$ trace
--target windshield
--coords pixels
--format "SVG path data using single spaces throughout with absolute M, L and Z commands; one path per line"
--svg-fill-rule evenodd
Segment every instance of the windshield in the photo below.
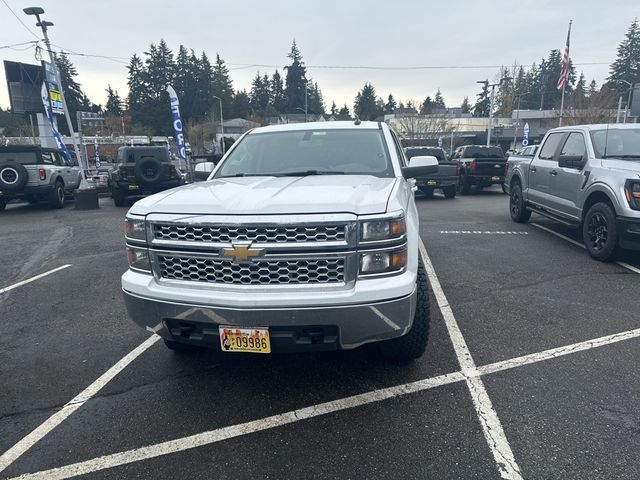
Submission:
M 34 164 L 38 163 L 36 152 L 32 151 L 28 151 L 26 152 L 0 152 L 0 161 L 11 160 L 24 165 Z
M 591 131 L 592 139 L 595 153 L 597 158 L 616 158 L 634 160 L 640 160 L 640 128 L 625 129 L 613 128 Z
M 235 176 L 269 176 L 323 174 L 361 174 L 392 178 L 394 174 L 381 130 L 348 129 L 342 130 L 322 130 L 307 130 L 258 133 L 247 135 L 229 155 L 217 173 L 216 178 Z

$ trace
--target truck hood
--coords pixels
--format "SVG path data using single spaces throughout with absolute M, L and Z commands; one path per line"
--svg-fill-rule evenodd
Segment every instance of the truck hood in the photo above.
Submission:
M 150 196 L 135 203 L 129 213 L 144 215 L 152 213 L 229 214 L 295 214 L 339 212 L 359 215 L 385 213 L 388 201 L 396 181 L 396 178 L 382 178 L 366 175 L 320 175 L 303 177 L 245 177 L 218 179 L 183 186 Z
M 609 169 L 633 173 L 637 176 L 640 176 L 640 162 L 631 160 L 624 160 L 612 158 L 602 159 L 602 167 Z

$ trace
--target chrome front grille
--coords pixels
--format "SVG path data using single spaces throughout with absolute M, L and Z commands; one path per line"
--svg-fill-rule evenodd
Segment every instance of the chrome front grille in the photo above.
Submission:
M 152 226 L 153 239 L 169 242 L 218 243 L 232 243 L 237 241 L 261 243 L 290 244 L 303 243 L 344 242 L 346 238 L 346 224 L 326 224 L 311 226 L 251 226 L 217 225 L 203 226 L 156 223 Z
M 157 266 L 161 278 L 165 279 L 203 282 L 215 284 L 242 285 L 296 285 L 319 284 L 340 284 L 345 282 L 346 261 L 345 257 L 331 258 L 320 258 L 274 259 L 264 258 L 245 263 L 236 263 L 227 259 L 211 257 L 199 257 L 184 255 L 159 253 L 156 258 Z

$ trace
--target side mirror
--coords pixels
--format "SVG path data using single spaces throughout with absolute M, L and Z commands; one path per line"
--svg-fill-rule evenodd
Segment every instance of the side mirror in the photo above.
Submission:
M 214 169 L 216 165 L 212 162 L 203 162 L 195 165 L 194 172 L 195 178 L 199 180 L 206 180 Z
M 421 177 L 437 173 L 438 171 L 438 161 L 436 157 L 432 156 L 417 156 L 410 159 L 408 167 L 402 167 L 402 173 L 405 178 L 414 178 Z
M 561 155 L 558 160 L 559 167 L 564 168 L 581 169 L 584 167 L 585 161 L 584 155 Z

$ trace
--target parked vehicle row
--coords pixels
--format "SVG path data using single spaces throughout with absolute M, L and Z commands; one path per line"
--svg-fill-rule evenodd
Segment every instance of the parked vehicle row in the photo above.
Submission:
M 619 248 L 640 250 L 640 124 L 617 124 L 613 125 L 591 125 L 566 127 L 550 130 L 533 156 L 514 156 L 509 158 L 505 185 L 510 195 L 509 207 L 511 218 L 516 222 L 527 222 L 533 212 L 550 218 L 563 224 L 580 228 L 585 246 L 590 255 L 597 260 L 608 261 L 615 259 Z

